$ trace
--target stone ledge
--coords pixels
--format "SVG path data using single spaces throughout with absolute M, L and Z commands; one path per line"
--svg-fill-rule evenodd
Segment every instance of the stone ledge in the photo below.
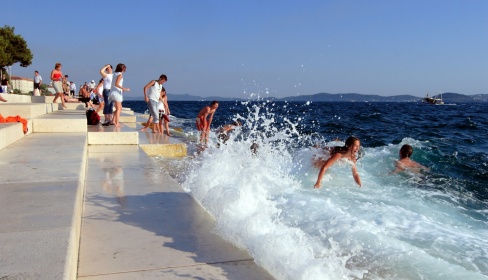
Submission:
M 139 139 L 138 132 L 134 131 L 135 132 L 88 132 L 87 135 L 88 141 L 88 145 L 139 145 Z
M 82 132 L 87 132 L 87 123 L 85 114 L 81 111 L 57 111 L 52 113 L 41 116 L 32 120 L 33 126 L 33 133 L 46 133 L 44 132 L 53 133 Z
M 179 157 L 183 157 L 187 156 L 187 148 L 186 144 L 182 143 L 177 143 L 179 144 L 143 144 L 139 145 L 144 152 L 148 155 L 151 156 L 173 157 L 171 158 Z
M 0 112 L 4 117 L 9 116 L 16 116 L 18 115 L 26 119 L 30 119 L 38 117 L 57 110 L 52 104 L 36 103 L 13 103 L 9 102 L 5 103 L 1 102 L 0 105 Z
M 24 137 L 23 128 L 21 123 L 0 123 L 0 150 L 21 139 Z
M 76 279 L 81 228 L 81 214 L 83 202 L 85 171 L 87 154 L 86 135 L 82 133 L 63 134 L 62 136 L 55 134 L 41 133 L 28 136 L 0 151 L 0 156 L 5 164 L 2 168 L 2 180 L 0 184 L 0 222 L 2 226 L 0 230 L 0 242 L 3 246 L 0 256 L 0 279 Z

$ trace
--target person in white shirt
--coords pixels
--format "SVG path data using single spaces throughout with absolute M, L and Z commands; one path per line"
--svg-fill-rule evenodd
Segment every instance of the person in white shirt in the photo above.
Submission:
M 154 126 L 153 132 L 159 132 L 158 129 L 157 122 L 159 121 L 158 116 L 159 116 L 158 105 L 158 101 L 164 102 L 162 95 L 162 86 L 167 80 L 167 75 L 161 74 L 158 80 L 153 80 L 148 83 L 144 88 L 144 94 L 145 100 L 148 104 L 148 106 L 151 116 L 153 116 L 153 128 Z
M 42 83 L 42 78 L 38 71 L 36 70 L 34 73 L 34 92 L 36 89 L 40 91 L 41 89 L 40 90 L 40 86 Z
M 91 80 L 91 81 L 88 86 L 90 90 L 94 90 L 96 86 L 96 84 L 94 80 Z
M 76 86 L 74 82 L 72 80 L 70 83 L 70 95 L 73 96 L 75 95 L 76 91 Z

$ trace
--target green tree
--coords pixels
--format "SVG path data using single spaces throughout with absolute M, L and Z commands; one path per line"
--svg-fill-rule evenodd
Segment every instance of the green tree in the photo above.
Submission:
M 6 25 L 2 28 L 0 28 L 0 68 L 4 69 L 3 68 L 7 66 L 10 66 L 18 62 L 19 62 L 21 67 L 25 67 L 29 66 L 32 62 L 33 56 L 30 50 L 27 46 L 26 42 L 21 35 L 15 35 L 14 31 L 14 27 Z

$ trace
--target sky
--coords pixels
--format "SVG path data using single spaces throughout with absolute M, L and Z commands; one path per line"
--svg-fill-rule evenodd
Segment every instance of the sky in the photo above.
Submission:
M 25 68 L 15 64 L 11 67 L 12 75 L 32 78 L 35 70 L 39 71 L 45 82 L 49 82 L 50 73 L 57 61 L 63 64 L 62 70 L 76 85 L 100 79 L 99 69 L 104 65 L 123 63 L 128 67 L 124 76 L 124 86 L 132 90 L 123 94 L 126 99 L 143 99 L 143 86 L 163 73 L 169 77 L 165 87 L 169 94 L 188 94 L 206 97 L 213 96 L 244 98 L 255 96 L 283 97 L 321 93 L 354 93 L 393 96 L 407 94 L 421 97 L 427 93 L 454 92 L 469 95 L 488 93 L 488 0 L 455 1 L 449 0 L 382 0 L 355 1 L 347 0 L 289 1 L 259 0 L 237 1 L 212 0 L 82 1 L 59 1 L 2 0 L 1 27 L 7 25 L 15 28 L 15 32 L 25 39 L 34 56 L 32 64 Z

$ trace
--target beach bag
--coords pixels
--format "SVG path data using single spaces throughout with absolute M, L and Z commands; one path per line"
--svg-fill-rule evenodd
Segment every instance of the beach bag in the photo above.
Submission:
M 90 125 L 98 125 L 100 121 L 100 117 L 96 111 L 92 110 L 87 110 L 86 112 L 87 124 Z

